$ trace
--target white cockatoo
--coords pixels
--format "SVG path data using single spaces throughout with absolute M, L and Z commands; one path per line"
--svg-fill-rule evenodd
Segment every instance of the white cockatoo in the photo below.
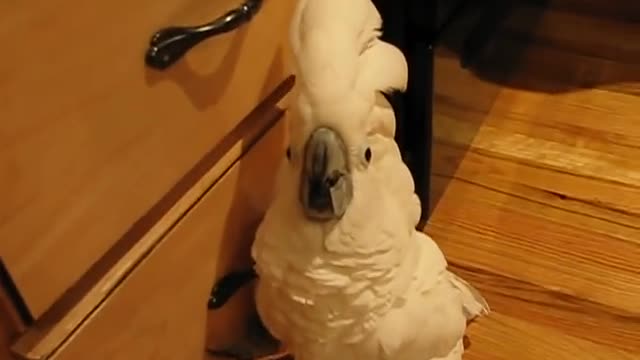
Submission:
M 252 250 L 257 275 L 256 304 L 262 321 L 271 334 L 285 345 L 296 360 L 396 360 L 461 359 L 467 321 L 489 312 L 488 305 L 478 291 L 448 270 L 444 255 L 433 240 L 415 229 L 420 217 L 420 202 L 414 192 L 414 183 L 393 138 L 395 120 L 392 109 L 382 99 L 380 92 L 405 89 L 407 74 L 406 64 L 400 51 L 379 39 L 381 18 L 370 0 L 300 0 L 291 27 L 291 43 L 296 62 L 296 99 L 290 124 L 290 145 L 279 169 L 273 199 L 258 229 Z

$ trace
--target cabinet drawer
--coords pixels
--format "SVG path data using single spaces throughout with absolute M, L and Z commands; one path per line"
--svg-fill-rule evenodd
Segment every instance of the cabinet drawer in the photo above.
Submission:
M 286 57 L 287 29 L 294 0 L 264 0 L 261 9 L 249 23 L 233 31 L 207 40 L 191 49 L 180 62 L 162 72 L 151 70 L 144 66 L 144 55 L 151 35 L 160 28 L 173 25 L 194 25 L 210 21 L 241 4 L 241 0 L 181 0 L 97 1 L 64 0 L 60 1 L 0 1 L 0 42 L 3 56 L 0 67 L 0 186 L 3 190 L 3 203 L 0 209 L 0 255 L 33 316 L 37 318 L 96 262 L 141 217 L 210 149 L 220 142 L 259 102 L 290 74 Z
M 144 254 L 133 269 L 121 279 L 109 296 L 87 316 L 86 320 L 69 333 L 58 336 L 59 341 L 48 335 L 36 342 L 29 343 L 42 329 L 31 329 L 13 349 L 27 359 L 77 360 L 89 358 L 97 360 L 152 360 L 201 359 L 204 353 L 208 322 L 214 333 L 226 338 L 240 336 L 242 318 L 246 319 L 252 305 L 249 296 L 242 306 L 234 306 L 236 313 L 219 316 L 217 322 L 207 318 L 206 303 L 214 281 L 232 270 L 246 269 L 251 266 L 250 248 L 256 228 L 270 200 L 277 166 L 284 153 L 286 137 L 285 122 L 279 116 L 277 122 L 223 175 L 211 185 L 211 181 L 221 169 L 214 167 L 182 198 L 177 207 L 190 208 L 183 215 L 161 220 L 157 227 L 170 229 L 153 244 L 145 244 L 146 250 L 134 249 L 127 256 L 134 258 Z M 68 326 L 63 319 L 50 332 L 64 330 Z M 234 318 L 233 325 L 222 320 Z M 131 261 L 123 259 L 118 266 Z M 111 273 L 123 272 L 116 268 Z M 247 146 L 240 141 L 238 146 Z M 159 232 L 152 229 L 151 234 Z

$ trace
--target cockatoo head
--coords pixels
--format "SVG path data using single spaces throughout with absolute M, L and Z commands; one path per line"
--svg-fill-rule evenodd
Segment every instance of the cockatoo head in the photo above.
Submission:
M 310 106 L 306 98 L 302 95 L 299 99 L 294 121 L 290 122 L 290 144 L 287 150 L 287 166 L 289 175 L 296 180 L 287 185 L 297 189 L 299 203 L 308 219 L 322 222 L 341 219 L 358 194 L 371 183 L 365 177 L 374 156 L 367 124 L 367 117 L 372 107 L 365 101 L 360 101 L 356 98 L 336 100 L 319 108 Z
M 351 209 L 367 206 L 361 193 L 371 198 L 377 184 L 374 176 L 366 176 L 377 158 L 375 148 L 370 144 L 375 135 L 393 137 L 395 130 L 395 119 L 392 108 L 385 103 L 383 93 L 405 89 L 407 80 L 407 66 L 402 52 L 392 45 L 380 40 L 382 19 L 375 6 L 370 0 L 299 0 L 291 24 L 290 39 L 295 65 L 297 95 L 290 124 L 290 146 L 280 196 L 281 203 L 291 206 L 293 201 L 300 205 L 307 219 L 323 222 L 340 219 Z M 296 198 L 292 196 L 292 190 L 296 190 Z

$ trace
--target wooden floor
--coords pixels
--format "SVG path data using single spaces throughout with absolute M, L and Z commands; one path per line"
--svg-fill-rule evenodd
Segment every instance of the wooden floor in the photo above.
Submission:
M 470 326 L 467 360 L 615 360 L 640 359 L 640 23 L 625 22 L 566 10 L 546 10 L 543 14 L 532 8 L 521 8 L 513 14 L 488 49 L 481 63 L 472 71 L 461 69 L 455 51 L 444 47 L 438 55 L 433 188 L 434 198 L 432 218 L 424 230 L 440 244 L 454 269 L 483 291 L 494 313 Z

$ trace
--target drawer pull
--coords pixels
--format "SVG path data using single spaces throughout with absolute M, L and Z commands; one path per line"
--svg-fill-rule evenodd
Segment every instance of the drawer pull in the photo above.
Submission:
M 188 27 L 183 27 L 173 26 L 161 29 L 154 34 L 150 41 L 150 45 L 147 51 L 145 59 L 147 66 L 159 70 L 164 70 L 176 62 L 190 49 L 204 40 L 236 29 L 245 23 L 250 21 L 253 17 L 260 10 L 263 0 L 246 0 L 241 6 L 228 12 L 219 18 L 211 22 L 200 25 Z

